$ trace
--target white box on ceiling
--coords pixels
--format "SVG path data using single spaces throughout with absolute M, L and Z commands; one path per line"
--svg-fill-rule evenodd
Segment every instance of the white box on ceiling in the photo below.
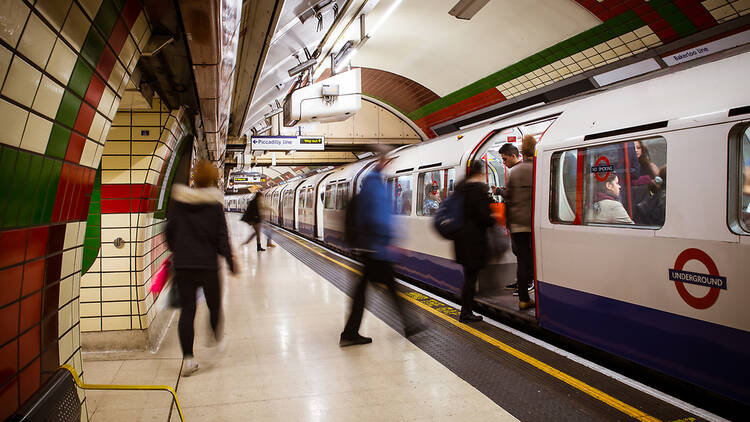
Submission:
M 324 80 L 293 91 L 287 98 L 284 104 L 284 126 L 292 126 L 300 122 L 319 122 L 323 123 L 343 121 L 355 114 L 361 109 L 361 72 L 359 68 L 355 68 Z M 339 95 L 326 95 L 337 93 Z

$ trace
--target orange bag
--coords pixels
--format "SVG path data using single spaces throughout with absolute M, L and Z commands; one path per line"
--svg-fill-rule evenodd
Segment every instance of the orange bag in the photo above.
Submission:
M 506 223 L 506 208 L 505 203 L 500 202 L 498 203 L 491 203 L 490 206 L 492 215 L 496 221 L 501 227 L 505 227 Z

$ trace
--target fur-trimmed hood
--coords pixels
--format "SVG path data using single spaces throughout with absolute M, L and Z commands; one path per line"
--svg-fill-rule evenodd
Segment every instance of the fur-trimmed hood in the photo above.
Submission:
M 212 187 L 194 189 L 182 184 L 176 184 L 172 189 L 172 198 L 176 201 L 188 204 L 199 205 L 199 204 L 214 203 L 224 204 L 224 199 L 223 195 L 218 188 Z

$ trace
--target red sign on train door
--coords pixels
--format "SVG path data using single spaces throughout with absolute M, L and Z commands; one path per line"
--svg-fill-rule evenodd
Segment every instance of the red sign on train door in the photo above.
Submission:
M 437 193 L 439 190 L 439 186 L 437 181 L 433 181 L 432 184 L 431 190 L 432 194 L 437 194 Z
M 605 156 L 600 156 L 596 161 L 594 166 L 591 167 L 591 171 L 594 175 L 597 180 L 601 182 L 605 182 L 609 177 L 614 168 L 610 163 L 609 159 Z
M 673 269 L 669 269 L 669 279 L 674 282 L 680 296 L 687 304 L 696 309 L 706 309 L 712 306 L 717 300 L 719 296 L 720 290 L 727 290 L 727 282 L 726 277 L 720 276 L 717 266 L 707 253 L 697 248 L 690 248 L 681 252 L 676 259 Z M 693 260 L 697 260 L 706 267 L 708 274 L 683 271 L 683 268 L 686 263 Z M 702 297 L 694 297 L 686 288 L 684 283 L 686 283 L 709 287 L 708 293 Z

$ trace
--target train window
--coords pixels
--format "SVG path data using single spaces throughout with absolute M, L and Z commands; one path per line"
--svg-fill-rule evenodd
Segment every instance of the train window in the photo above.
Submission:
M 435 214 L 440 204 L 447 196 L 452 191 L 455 177 L 455 169 L 449 169 L 445 170 L 441 170 L 426 172 L 419 174 L 417 188 L 417 198 L 419 199 L 416 211 L 417 215 L 431 216 Z
M 735 128 L 732 132 L 730 147 L 730 154 L 735 156 L 729 158 L 730 168 L 730 175 L 735 175 L 729 178 L 730 197 L 729 214 L 728 212 L 729 225 L 734 233 L 746 235 L 750 234 L 750 127 L 745 127 Z
M 551 177 L 552 179 L 550 197 L 550 220 L 555 223 L 571 223 L 575 221 L 576 212 L 577 184 L 577 155 L 576 151 L 567 151 L 553 154 L 551 166 Z
M 412 175 L 406 175 L 395 178 L 394 197 L 394 213 L 401 215 L 410 215 L 412 207 L 412 190 L 411 185 Z
M 553 154 L 551 172 L 550 219 L 554 222 L 581 224 L 600 224 L 658 228 L 664 224 L 666 201 L 666 141 L 660 137 L 651 138 L 590 147 Z
M 310 187 L 307 189 L 308 199 L 307 205 L 310 209 L 314 208 L 315 200 L 314 188 Z
M 335 191 L 334 186 L 336 185 L 331 184 L 327 184 L 329 185 L 326 185 L 325 193 L 324 208 L 327 209 L 333 209 L 334 207 L 334 197 Z
M 341 210 L 345 208 L 345 202 L 348 195 L 348 189 L 349 183 L 347 182 L 345 183 L 339 183 L 337 186 L 336 201 L 336 209 Z

